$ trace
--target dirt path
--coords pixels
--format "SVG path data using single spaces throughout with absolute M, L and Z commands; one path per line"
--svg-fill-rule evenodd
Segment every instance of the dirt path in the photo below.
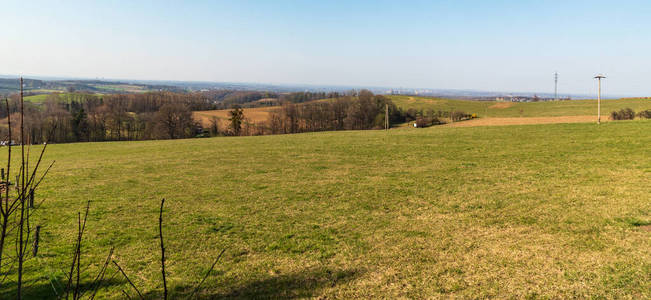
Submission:
M 596 122 L 596 116 L 559 116 L 557 117 L 523 117 L 501 118 L 480 118 L 466 121 L 451 123 L 442 126 L 455 127 L 463 127 L 486 126 L 494 126 L 517 125 L 540 124 L 570 123 L 583 123 Z M 608 117 L 602 115 L 601 121 L 605 122 L 609 121 Z

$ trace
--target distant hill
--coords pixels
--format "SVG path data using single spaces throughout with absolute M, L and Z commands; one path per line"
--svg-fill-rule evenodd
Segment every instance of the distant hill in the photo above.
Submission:
M 165 91 L 184 92 L 185 88 L 169 85 L 137 83 L 133 83 L 114 81 L 90 80 L 42 80 L 38 79 L 24 78 L 24 92 L 28 95 L 33 95 L 50 93 L 55 92 L 65 92 L 76 91 L 94 93 L 138 93 L 152 91 Z M 18 93 L 20 87 L 18 78 L 0 78 L 0 95 L 8 95 Z
M 475 113 L 480 117 L 542 117 L 575 116 L 596 115 L 596 100 L 575 100 L 553 101 L 529 102 L 525 103 L 517 102 L 474 101 L 444 98 L 426 97 L 398 96 L 390 96 L 390 99 L 399 107 L 406 110 L 411 109 L 427 111 L 431 110 L 436 111 L 440 110 L 444 111 L 459 110 L 468 113 Z M 606 117 L 610 112 L 626 108 L 630 108 L 636 111 L 651 109 L 651 101 L 647 99 L 637 98 L 629 98 L 627 99 L 610 99 L 602 101 L 602 114 Z
M 304 92 L 347 92 L 353 90 L 367 89 L 376 94 L 386 94 L 453 98 L 473 100 L 493 100 L 498 97 L 530 97 L 553 98 L 554 94 L 546 93 L 504 91 L 487 91 L 463 89 L 405 88 L 371 86 L 335 85 L 289 84 L 280 84 L 233 82 L 185 81 L 112 79 L 94 79 L 30 76 L 25 79 L 27 91 L 35 94 L 71 90 L 98 93 L 134 93 L 152 91 L 197 91 L 220 90 L 247 91 L 257 91 L 279 93 Z M 0 96 L 18 92 L 17 76 L 7 75 L 0 75 Z M 594 97 L 594 95 L 564 94 L 560 98 L 585 99 Z M 619 98 L 625 95 L 604 95 L 604 98 Z

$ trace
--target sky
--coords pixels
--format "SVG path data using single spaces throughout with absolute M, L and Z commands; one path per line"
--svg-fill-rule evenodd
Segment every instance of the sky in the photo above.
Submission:
M 432 1 L 287 1 L 283 0 L 263 1 L 137 1 L 28 1 L 0 0 L 0 74 L 122 79 L 199 81 L 364 86 L 553 93 L 553 73 L 559 72 L 559 94 L 593 94 L 596 90 L 595 74 L 603 73 L 608 77 L 604 82 L 604 94 L 651 97 L 651 1 L 526 1 L 472 1 L 468 0 Z

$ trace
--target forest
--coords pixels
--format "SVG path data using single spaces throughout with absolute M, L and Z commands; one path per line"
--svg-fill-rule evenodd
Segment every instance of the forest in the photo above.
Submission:
M 26 143 L 36 144 L 47 142 L 55 143 L 171 139 L 214 136 L 281 134 L 333 130 L 360 130 L 384 128 L 385 111 L 388 111 L 390 124 L 400 123 L 417 118 L 413 111 L 404 112 L 384 96 L 364 90 L 357 92 L 350 92 L 345 95 L 334 93 L 290 93 L 281 95 L 265 92 L 216 91 L 191 93 L 155 92 L 136 94 L 110 94 L 102 95 L 83 93 L 56 93 L 48 95 L 43 103 L 24 102 Z M 241 103 L 252 107 L 255 100 L 276 97 L 279 109 L 265 122 L 251 123 L 242 112 Z M 228 127 L 223 128 L 216 121 L 206 128 L 193 118 L 192 112 L 225 108 L 232 109 Z M 18 94 L 6 99 L 6 108 L 0 111 L 4 126 L 0 128 L 0 134 L 5 137 L 9 136 L 7 122 L 14 124 L 19 120 L 20 103 Z M 16 131 L 18 126 L 12 126 Z

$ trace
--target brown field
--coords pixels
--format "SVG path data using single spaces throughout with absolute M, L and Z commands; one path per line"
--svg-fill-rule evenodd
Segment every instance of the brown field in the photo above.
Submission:
M 219 110 L 201 111 L 197 111 L 193 112 L 193 117 L 198 121 L 204 126 L 209 126 L 211 121 L 213 117 L 217 117 L 222 125 L 227 124 L 229 117 L 230 108 L 226 110 Z M 247 108 L 243 109 L 244 113 L 244 117 L 250 122 L 255 123 L 265 122 L 269 117 L 272 112 L 279 108 L 275 106 L 273 107 Z
M 558 117 L 526 117 L 484 118 L 480 118 L 466 121 L 451 123 L 444 125 L 450 127 L 464 127 L 487 126 L 523 125 L 536 124 L 574 123 L 583 123 L 596 122 L 596 116 L 560 116 Z M 609 121 L 608 116 L 602 116 L 601 121 L 605 122 Z
M 588 123 L 596 121 L 594 116 L 582 115 L 584 116 L 567 116 L 545 117 L 497 117 L 479 118 L 460 122 L 450 123 L 443 125 L 449 127 L 466 127 L 489 126 L 525 125 L 540 124 L 575 123 Z M 192 116 L 204 126 L 210 126 L 211 118 L 217 117 L 220 122 L 220 126 L 228 126 L 229 110 L 212 110 L 210 111 L 194 111 Z M 261 123 L 267 121 L 273 111 L 278 110 L 277 105 L 272 107 L 248 108 L 244 108 L 244 115 L 248 122 L 255 123 Z M 498 108 L 508 108 L 513 103 L 497 103 L 491 107 Z M 411 128 L 410 123 L 394 124 L 397 128 Z M 602 123 L 610 121 L 609 117 L 604 115 L 601 119 Z

